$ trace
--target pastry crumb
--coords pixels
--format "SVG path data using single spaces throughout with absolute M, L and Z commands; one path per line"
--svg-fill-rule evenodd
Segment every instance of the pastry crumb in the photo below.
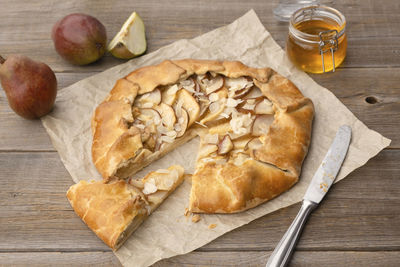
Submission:
M 188 217 L 189 215 L 190 217 L 191 213 L 188 208 L 185 208 L 184 216 Z
M 200 215 L 196 214 L 194 216 L 193 214 L 192 221 L 192 222 L 197 223 L 199 221 L 200 221 L 201 218 Z
M 210 229 L 214 229 L 217 225 L 218 224 L 211 224 L 207 227 Z

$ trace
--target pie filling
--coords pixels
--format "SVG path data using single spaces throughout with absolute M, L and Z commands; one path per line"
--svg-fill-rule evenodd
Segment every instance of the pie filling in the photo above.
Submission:
M 165 146 L 174 142 L 183 136 L 190 127 L 195 128 L 201 140 L 197 160 L 197 164 L 213 161 L 217 164 L 223 164 L 229 161 L 239 165 L 245 160 L 251 156 L 251 152 L 262 145 L 259 137 L 266 134 L 274 119 L 275 108 L 272 102 L 262 94 L 261 90 L 256 86 L 251 77 L 230 78 L 217 74 L 208 72 L 204 75 L 193 75 L 172 85 L 156 87 L 152 92 L 137 96 L 132 106 L 132 113 L 134 120 L 131 125 L 140 131 L 143 149 L 151 153 L 164 150 Z

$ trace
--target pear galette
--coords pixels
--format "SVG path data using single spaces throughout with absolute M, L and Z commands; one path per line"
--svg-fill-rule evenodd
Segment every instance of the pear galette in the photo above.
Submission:
M 213 61 L 186 59 L 184 60 L 167 60 L 157 65 L 144 67 L 134 71 L 122 79 L 118 80 L 108 96 L 96 109 L 92 121 L 93 140 L 92 155 L 94 164 L 107 182 L 117 179 L 126 179 L 139 170 L 195 136 L 200 136 L 200 144 L 195 172 L 192 177 L 192 184 L 189 208 L 191 212 L 222 213 L 231 213 L 246 210 L 275 197 L 290 188 L 298 180 L 303 160 L 307 153 L 310 140 L 314 109 L 311 100 L 303 96 L 293 83 L 269 68 L 258 69 L 249 67 L 237 61 Z

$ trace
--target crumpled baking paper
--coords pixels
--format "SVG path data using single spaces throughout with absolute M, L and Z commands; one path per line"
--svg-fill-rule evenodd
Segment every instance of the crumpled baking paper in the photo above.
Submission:
M 41 120 L 47 131 L 65 166 L 75 182 L 84 179 L 101 179 L 91 160 L 91 135 L 90 122 L 93 110 L 106 96 L 117 80 L 139 67 L 156 64 L 166 59 L 181 59 L 185 58 L 227 60 L 239 60 L 252 67 L 271 67 L 294 82 L 306 97 L 311 98 L 315 106 L 315 116 L 310 149 L 303 166 L 300 180 L 293 188 L 276 198 L 255 208 L 238 214 L 224 215 L 201 215 L 201 220 L 194 224 L 183 215 L 189 199 L 190 183 L 185 181 L 139 228 L 115 254 L 124 266 L 148 266 L 162 259 L 189 252 L 206 244 L 220 236 L 255 219 L 282 208 L 300 202 L 311 179 L 328 149 L 339 126 L 345 124 L 351 126 L 353 136 L 347 157 L 336 181 L 341 180 L 352 171 L 363 165 L 381 150 L 390 144 L 390 140 L 369 129 L 350 112 L 329 90 L 320 86 L 307 75 L 294 67 L 286 57 L 284 52 L 274 40 L 259 20 L 256 13 L 252 10 L 230 24 L 189 40 L 180 40 L 151 53 L 112 68 L 91 77 L 87 78 L 59 91 L 54 111 Z M 172 164 L 180 164 L 185 167 L 187 172 L 192 173 L 198 144 L 198 140 L 194 139 L 138 173 L 136 177 L 141 177 L 151 170 L 166 168 Z M 211 224 L 217 224 L 214 229 L 207 228 Z

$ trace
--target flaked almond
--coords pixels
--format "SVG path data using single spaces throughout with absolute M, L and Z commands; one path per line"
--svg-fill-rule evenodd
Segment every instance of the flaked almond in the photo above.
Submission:
M 229 107 L 235 107 L 243 101 L 244 100 L 229 98 L 227 98 L 227 101 L 226 106 Z
M 218 134 L 206 134 L 205 136 L 204 134 L 203 141 L 204 143 L 213 144 L 215 145 L 216 144 L 219 142 L 219 138 Z
M 253 123 L 253 118 L 250 113 L 246 114 L 238 113 L 233 113 L 231 118 L 230 123 L 233 133 L 238 134 L 245 134 L 249 132 L 251 127 L 252 121 Z
M 156 126 L 157 131 L 159 134 L 163 134 L 166 135 L 169 130 L 164 126 L 160 124 L 161 125 L 157 125 L 157 128 Z
M 144 183 L 144 187 L 142 191 L 145 195 L 151 194 L 157 191 L 157 186 L 155 185 L 155 181 L 154 179 L 150 179 L 148 180 Z
M 159 139 L 163 142 L 169 143 L 173 143 L 175 139 L 175 138 L 165 135 L 162 135 Z
M 209 101 L 212 102 L 216 102 L 219 98 L 218 94 L 216 93 L 211 93 L 208 98 L 209 98 Z
M 154 105 L 154 103 L 150 102 L 146 102 L 140 105 L 142 108 L 152 108 Z
M 274 113 L 272 103 L 268 100 L 265 97 L 263 100 L 256 104 L 255 109 L 255 113 L 258 114 L 272 114 Z
M 145 129 L 145 125 L 141 124 L 134 124 L 134 126 L 141 130 L 144 130 Z
M 255 105 L 256 103 L 256 99 L 252 99 L 254 98 L 250 99 L 248 99 L 247 98 L 246 103 L 250 105 Z
M 170 173 L 170 170 L 166 169 L 159 169 L 154 172 L 159 173 L 166 174 Z
M 233 146 L 232 140 L 230 139 L 229 135 L 225 135 L 221 141 L 218 145 L 218 149 L 217 153 L 220 155 L 223 155 L 227 153 L 232 150 Z
M 180 86 L 191 93 L 195 93 L 195 84 L 193 80 L 191 79 L 187 79 L 185 80 L 184 80 L 180 82 Z
M 254 109 L 256 105 L 254 104 L 250 104 L 246 103 L 240 108 L 247 110 L 254 110 Z
M 241 77 L 237 78 L 227 78 L 225 82 L 226 86 L 230 89 L 229 90 L 237 91 L 246 88 L 246 87 L 249 88 L 253 86 L 253 82 L 248 80 L 244 77 Z
M 169 137 L 174 138 L 176 138 L 177 134 L 177 132 L 173 130 L 172 131 L 168 131 L 166 135 Z
M 210 112 L 213 113 L 215 113 L 220 109 L 220 105 L 221 106 L 219 102 L 213 102 L 215 103 L 211 103 L 209 107 Z
M 254 121 L 251 131 L 254 136 L 259 136 L 267 134 L 270 126 L 273 122 L 274 120 L 274 116 L 272 115 L 258 115 Z

